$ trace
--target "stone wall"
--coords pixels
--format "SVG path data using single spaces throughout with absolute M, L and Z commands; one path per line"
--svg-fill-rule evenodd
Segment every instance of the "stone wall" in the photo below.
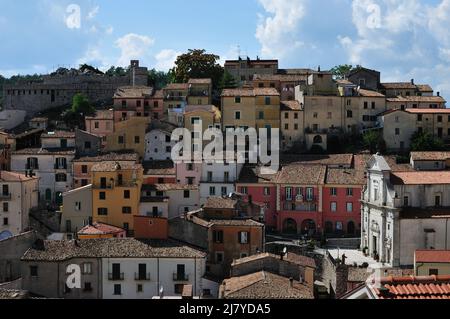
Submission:
M 36 232 L 28 232 L 0 241 L 0 282 L 9 282 L 17 279 L 21 277 L 21 266 L 20 259 L 23 255 L 33 244 L 36 240 L 37 236 Z

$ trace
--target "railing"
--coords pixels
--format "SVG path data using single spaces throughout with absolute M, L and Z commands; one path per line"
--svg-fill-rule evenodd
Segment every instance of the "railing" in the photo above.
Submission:
M 297 196 L 287 197 L 286 196 L 282 199 L 285 201 L 290 202 L 303 202 L 310 203 L 317 202 L 318 200 L 318 196 L 306 196 L 301 195 Z
M 210 94 L 209 93 L 205 91 L 201 91 L 191 90 L 189 93 L 190 96 L 195 97 L 206 97 Z
M 285 211 L 289 211 L 306 212 L 317 212 L 317 210 L 318 206 L 315 204 L 297 205 L 288 203 L 285 203 L 283 207 Z
M 115 281 L 123 281 L 124 279 L 124 273 L 108 273 L 108 280 Z
M 66 170 L 67 168 L 67 164 L 55 164 L 54 167 L 54 169 L 62 169 Z
M 184 96 L 166 96 L 164 100 L 169 101 L 186 101 L 186 97 Z
M 180 281 L 182 282 L 189 281 L 189 276 L 187 274 L 175 273 L 173 275 L 173 281 L 176 281 L 180 282 Z
M 150 273 L 135 273 L 135 280 L 138 281 L 150 281 Z

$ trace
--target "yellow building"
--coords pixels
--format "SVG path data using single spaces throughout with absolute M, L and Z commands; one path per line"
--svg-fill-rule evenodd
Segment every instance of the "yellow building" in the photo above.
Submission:
M 127 120 L 115 123 L 115 128 L 113 133 L 107 136 L 107 141 L 105 149 L 106 152 L 131 151 L 137 152 L 142 159 L 145 153 L 145 136 L 147 127 L 150 122 L 150 118 L 144 117 L 134 117 Z
M 429 276 L 433 275 L 440 276 L 450 275 L 450 250 L 417 250 L 415 253 L 414 267 L 415 275 L 418 276 Z
M 190 79 L 188 82 L 189 87 L 188 98 L 188 105 L 208 105 L 212 103 L 212 79 Z
M 143 176 L 143 168 L 141 164 L 125 163 L 104 162 L 96 164 L 92 167 L 93 195 L 93 222 L 97 222 L 111 225 L 123 228 L 130 231 L 134 231 L 134 216 L 139 215 L 140 194 Z
M 185 127 L 192 132 L 194 128 L 195 123 L 201 120 L 202 122 L 202 132 L 210 128 L 214 128 L 221 129 L 221 113 L 219 109 L 213 105 L 187 105 L 184 115 L 184 119 Z
M 238 127 L 259 129 L 260 128 L 280 128 L 280 95 L 275 88 L 242 88 L 240 89 L 225 89 L 222 93 L 222 125 L 224 129 L 229 128 L 238 128 Z

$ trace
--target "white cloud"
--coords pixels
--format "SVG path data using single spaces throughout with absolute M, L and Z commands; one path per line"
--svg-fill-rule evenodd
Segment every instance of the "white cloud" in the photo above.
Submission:
M 94 7 L 88 12 L 87 19 L 91 20 L 95 18 L 99 12 L 100 8 L 101 7 L 97 5 L 97 6 Z
M 116 40 L 115 44 L 121 51 L 121 55 L 116 65 L 125 66 L 129 65 L 130 60 L 135 59 L 141 59 L 148 56 L 148 49 L 155 43 L 154 39 L 144 35 L 139 35 L 134 33 L 130 33 Z
M 156 62 L 155 69 L 163 71 L 167 71 L 173 67 L 177 57 L 183 53 L 170 49 L 165 49 L 161 51 L 155 56 Z
M 260 20 L 256 32 L 256 37 L 262 46 L 261 51 L 262 55 L 266 58 L 282 57 L 292 50 L 301 46 L 303 43 L 295 38 L 299 23 L 305 14 L 305 8 L 304 4 L 305 0 L 258 0 L 266 12 L 266 15 L 261 15 Z
M 106 34 L 111 35 L 114 31 L 114 30 L 113 26 L 107 26 L 105 30 Z

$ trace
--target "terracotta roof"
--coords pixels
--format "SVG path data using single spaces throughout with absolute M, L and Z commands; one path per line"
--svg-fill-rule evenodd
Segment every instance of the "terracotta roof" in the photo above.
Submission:
M 185 114 L 188 113 L 198 111 L 205 111 L 213 113 L 221 112 L 219 110 L 216 106 L 212 105 L 187 105 L 185 109 Z
M 415 169 L 409 163 L 407 164 L 398 164 L 397 161 L 397 157 L 395 156 L 384 156 L 385 161 L 387 162 L 392 172 L 415 172 Z
M 450 184 L 450 171 L 431 171 L 427 172 L 423 171 L 415 171 L 413 172 L 395 172 L 391 174 L 391 183 L 394 185 L 444 185 Z
M 283 184 L 313 185 L 324 184 L 325 182 L 326 170 L 326 166 L 320 165 L 308 165 L 296 164 L 292 164 L 282 168 L 282 169 L 278 174 L 276 178 L 276 183 Z
M 347 169 L 339 169 L 329 168 L 327 171 L 326 184 L 331 185 L 362 185 L 366 184 L 365 174 L 363 170 Z
M 400 97 L 392 98 L 386 98 L 387 102 L 407 102 L 428 103 L 426 102 L 433 103 L 444 103 L 446 102 L 444 98 L 439 96 L 409 96 L 405 97 L 399 96 Z
M 94 223 L 91 225 L 87 225 L 81 229 L 78 233 L 80 235 L 97 235 L 116 234 L 121 233 L 125 231 L 124 229 L 110 225 L 101 223 Z
M 262 227 L 265 225 L 251 219 L 226 219 L 222 220 L 216 219 L 214 220 L 210 220 L 209 223 L 212 224 L 220 226 L 249 226 Z
M 48 118 L 41 117 L 38 117 L 31 119 L 30 122 L 48 122 Z
M 374 273 L 374 270 L 369 269 L 369 268 L 349 267 L 348 272 L 348 276 L 347 281 L 350 282 L 358 282 L 365 283 L 370 276 Z
M 306 286 L 297 281 L 293 281 L 292 286 L 289 278 L 284 277 L 268 272 L 262 271 L 259 272 L 239 277 L 234 277 L 224 280 L 221 288 L 224 299 L 314 299 L 312 288 Z
M 153 89 L 152 87 L 142 86 L 127 86 L 125 87 L 119 87 L 116 91 L 114 95 L 114 98 L 140 98 L 151 97 L 153 94 Z
M 172 258 L 202 258 L 206 256 L 204 252 L 190 247 L 182 243 L 171 240 L 138 240 L 131 238 L 113 238 L 109 239 L 90 239 L 75 241 L 44 241 L 42 245 L 38 244 L 28 250 L 21 259 L 25 261 L 63 261 L 74 258 Z
M 270 168 L 260 167 L 262 166 L 255 167 L 246 165 L 242 169 L 237 183 L 245 183 L 258 184 L 273 183 L 277 173 L 270 170 Z
M 165 160 L 167 161 L 155 161 L 145 162 L 143 163 L 145 174 L 146 175 L 175 175 L 176 173 L 176 169 L 173 162 L 169 160 Z
M 238 96 L 245 97 L 266 96 L 278 96 L 280 95 L 276 89 L 274 88 L 240 88 L 236 89 L 224 89 L 221 96 L 224 97 L 234 97 Z
M 253 81 L 270 81 L 291 82 L 302 82 L 307 80 L 307 74 L 312 74 L 311 70 L 306 70 L 305 69 L 304 74 L 274 74 L 276 75 L 268 74 L 255 74 L 253 77 Z
M 59 131 L 54 131 L 56 132 L 51 132 L 43 133 L 41 136 L 41 138 L 75 138 L 75 132 Z
M 415 161 L 445 161 L 450 158 L 450 152 L 411 152 L 411 158 Z
M 280 107 L 281 111 L 302 111 L 300 103 L 297 101 L 281 101 L 280 103 Z
M 427 92 L 429 93 L 434 91 L 430 85 L 426 84 L 422 85 L 423 84 L 418 84 L 420 85 L 416 85 L 418 90 L 420 91 L 418 92 Z
M 450 250 L 417 250 L 415 253 L 415 259 L 416 263 L 422 263 L 420 262 L 429 263 L 449 263 L 450 265 Z
M 383 98 L 386 96 L 378 92 L 364 89 L 360 89 L 359 91 L 359 95 L 365 97 L 378 97 Z
M 376 282 L 372 280 L 371 288 L 379 299 L 450 299 L 450 276 L 440 276 L 418 277 L 411 276 L 409 277 L 391 277 L 381 278 L 380 282 L 381 288 L 376 288 Z
M 92 166 L 91 171 L 92 172 L 114 172 L 120 170 L 137 170 L 142 169 L 142 165 L 141 164 L 131 163 L 124 162 L 120 163 L 112 161 L 108 161 L 110 162 L 101 162 L 96 164 Z
M 450 208 L 446 207 L 440 208 L 430 207 L 426 208 L 412 207 L 406 207 L 401 210 L 400 215 L 400 219 L 435 219 L 450 218 Z
M 282 155 L 281 160 L 282 164 L 290 164 L 294 163 L 305 164 L 319 165 L 338 166 L 346 166 L 350 167 L 353 162 L 353 154 L 331 154 L 329 155 Z
M 309 267 L 316 268 L 316 264 L 314 259 L 309 257 L 304 256 L 292 253 L 287 253 L 283 258 L 283 260 L 297 265 Z M 251 256 L 235 260 L 232 264 L 232 266 L 239 265 L 268 258 L 273 258 L 281 261 L 281 256 L 268 253 L 262 253 L 256 254 Z
M 155 186 L 158 191 L 168 191 L 185 190 L 189 190 L 194 191 L 199 189 L 197 185 L 191 185 L 173 184 L 156 184 Z
M 67 155 L 71 155 L 75 156 L 76 152 L 75 148 L 65 148 L 67 149 L 59 148 L 52 149 L 34 148 L 27 148 L 29 149 L 24 149 L 17 151 L 12 152 L 13 155 Z
M 114 118 L 114 111 L 112 110 L 98 110 L 95 116 L 86 117 L 86 119 L 91 120 L 113 120 Z
M 73 162 L 93 162 L 114 161 L 128 161 L 137 162 L 140 156 L 136 153 L 106 153 L 108 154 L 97 155 L 99 156 L 87 157 L 82 157 L 78 159 L 74 159 Z
M 187 83 L 170 83 L 172 84 L 168 84 L 164 89 L 165 90 L 187 90 L 189 88 L 189 84 Z
M 416 89 L 417 87 L 416 85 L 410 82 L 392 82 L 390 83 L 381 83 L 381 87 L 385 88 L 386 89 Z
M 204 205 L 203 208 L 210 209 L 235 209 L 238 202 L 238 200 L 233 199 L 229 198 L 217 197 L 208 197 L 207 201 Z
M 20 182 L 33 180 L 39 178 L 33 177 L 28 177 L 23 174 L 12 172 L 0 170 L 0 182 Z
M 163 90 L 156 90 L 153 96 L 154 99 L 163 99 L 164 97 L 164 95 Z
M 189 78 L 188 84 L 212 84 L 212 79 L 208 78 L 199 78 L 195 79 L 191 78 L 190 80 Z
M 441 108 L 443 109 L 409 109 L 405 110 L 409 113 L 414 114 L 442 114 L 449 115 L 450 113 L 450 109 L 446 108 Z

